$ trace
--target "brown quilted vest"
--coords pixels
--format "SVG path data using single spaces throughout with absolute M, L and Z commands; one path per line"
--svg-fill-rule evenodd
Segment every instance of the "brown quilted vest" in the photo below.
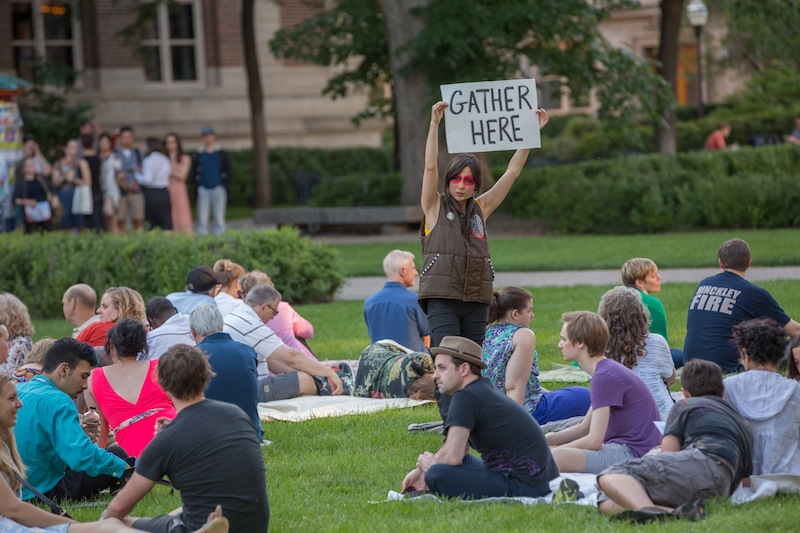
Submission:
M 494 272 L 490 257 L 488 238 L 480 206 L 474 199 L 469 199 L 463 215 L 460 210 L 456 201 L 448 195 L 440 193 L 441 203 L 437 222 L 432 232 L 426 236 L 424 218 L 420 227 L 423 255 L 422 267 L 420 271 L 419 300 L 423 311 L 427 312 L 427 298 L 438 298 L 490 304 L 492 299 Z

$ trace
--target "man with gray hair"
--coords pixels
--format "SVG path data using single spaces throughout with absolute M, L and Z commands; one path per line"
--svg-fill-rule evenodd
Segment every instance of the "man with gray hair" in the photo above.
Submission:
M 189 323 L 193 338 L 197 345 L 207 356 L 214 374 L 205 393 L 206 398 L 233 404 L 242 409 L 251 421 L 260 439 L 263 433 L 257 408 L 260 388 L 257 376 L 257 354 L 250 346 L 234 341 L 228 333 L 223 332 L 224 324 L 222 314 L 216 306 L 205 304 L 195 308 L 189 317 Z M 270 390 L 272 383 L 265 382 L 266 388 Z M 267 376 L 263 380 L 273 380 L 274 376 Z
M 93 323 L 98 321 L 100 317 L 96 314 L 97 300 L 96 293 L 92 287 L 86 284 L 81 283 L 73 285 L 66 290 L 62 298 L 62 303 L 63 313 L 66 321 L 76 326 L 72 331 L 72 338 L 76 337 L 88 326 Z
M 364 318 L 367 325 L 371 344 L 386 339 L 390 339 L 408 348 L 418 352 L 427 352 L 430 345 L 428 318 L 419 306 L 417 295 L 408 289 L 414 286 L 418 273 L 414 263 L 414 255 L 410 252 L 399 250 L 393 250 L 385 258 L 383 262 L 384 271 L 388 280 L 380 291 L 371 296 L 365 301 Z
M 259 381 L 259 401 L 268 401 L 291 398 L 303 395 L 338 395 L 343 393 L 342 380 L 332 369 L 313 360 L 303 353 L 284 344 L 281 340 L 266 324 L 278 314 L 278 305 L 282 299 L 280 293 L 271 286 L 264 284 L 256 284 L 247 294 L 245 303 L 224 317 L 224 332 L 229 334 L 232 339 L 252 347 L 257 353 L 257 369 Z M 271 373 L 273 380 L 265 380 Z
M 147 303 L 145 311 L 147 319 L 151 329 L 147 334 L 147 340 L 148 350 L 146 358 L 150 360 L 158 359 L 172 346 L 178 344 L 195 345 L 195 341 L 191 333 L 188 316 L 179 313 L 170 300 L 162 296 L 154 296 Z

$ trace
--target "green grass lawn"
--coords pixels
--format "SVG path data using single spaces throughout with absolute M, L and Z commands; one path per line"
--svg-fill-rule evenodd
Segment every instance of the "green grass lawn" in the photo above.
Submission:
M 662 268 L 689 267 L 717 267 L 716 251 L 723 241 L 736 237 L 743 238 L 751 247 L 755 265 L 759 266 L 800 265 L 800 232 L 791 229 L 771 230 L 711 231 L 691 233 L 673 233 L 649 235 L 622 235 L 503 237 L 491 238 L 492 263 L 499 272 L 600 269 L 618 269 L 625 261 L 633 257 L 650 257 Z M 405 249 L 415 254 L 417 265 L 421 268 L 421 242 L 417 239 L 406 242 L 394 242 L 370 244 L 338 244 L 330 246 L 339 251 L 339 262 L 345 276 L 383 275 L 382 260 L 388 252 L 394 249 Z
M 384 500 L 389 489 L 399 490 L 403 476 L 413 465 L 418 454 L 425 450 L 435 451 L 441 443 L 441 437 L 427 434 L 409 434 L 407 424 L 438 419 L 434 406 L 427 406 L 367 415 L 315 420 L 302 423 L 264 423 L 265 437 L 274 443 L 264 449 L 271 511 L 271 530 L 283 532 L 328 531 L 410 532 L 491 531 L 538 531 L 563 533 L 576 531 L 640 531 L 640 527 L 609 522 L 593 509 L 568 505 L 525 507 L 520 505 L 419 502 L 370 503 Z M 647 526 L 647 530 L 670 532 L 769 531 L 794 531 L 800 496 L 785 496 L 737 507 L 721 502 L 711 502 L 708 519 L 698 524 L 670 523 Z M 362 302 L 339 302 L 327 304 L 297 306 L 297 310 L 315 325 L 316 334 L 310 345 L 322 359 L 356 359 L 369 340 L 362 316 Z M 582 286 L 569 288 L 540 288 L 533 290 L 535 318 L 533 322 L 542 369 L 562 359 L 557 346 L 561 312 L 579 309 L 596 309 L 600 297 L 609 287 Z M 659 295 L 667 309 L 671 345 L 681 347 L 685 331 L 686 309 L 695 285 L 666 283 Z M 760 283 L 772 293 L 791 316 L 800 317 L 800 281 L 777 281 Z M 179 506 L 179 498 L 160 487 L 134 510 L 137 515 L 157 515 Z M 58 320 L 36 320 L 37 336 L 68 336 L 71 327 Z M 97 519 L 104 506 L 71 506 L 68 511 L 80 520 Z

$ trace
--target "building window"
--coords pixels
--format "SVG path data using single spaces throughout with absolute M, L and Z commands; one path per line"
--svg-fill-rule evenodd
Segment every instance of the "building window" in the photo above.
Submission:
M 198 0 L 174 0 L 170 2 L 144 2 L 141 6 L 141 19 L 143 23 L 143 32 L 142 49 L 146 81 L 157 83 L 180 83 L 200 81 L 201 65 L 201 35 L 200 6 Z
M 29 80 L 33 80 L 33 63 L 38 60 L 43 60 L 74 70 L 81 70 L 83 66 L 80 50 L 80 23 L 76 15 L 74 1 L 40 0 L 13 0 L 11 4 L 12 22 L 12 41 L 14 64 L 18 77 Z

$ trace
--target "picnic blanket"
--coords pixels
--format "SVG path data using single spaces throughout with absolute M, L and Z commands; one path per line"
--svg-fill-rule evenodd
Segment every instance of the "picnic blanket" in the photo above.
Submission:
M 553 370 L 541 371 L 538 377 L 540 382 L 551 382 L 574 383 L 585 383 L 589 381 L 590 375 L 582 370 L 581 368 L 570 365 L 566 365 L 556 363 L 552 364 Z
M 382 399 L 362 398 L 343 395 L 341 396 L 306 396 L 285 400 L 259 403 L 258 408 L 260 419 L 264 421 L 284 421 L 299 422 L 319 418 L 371 413 L 389 409 L 396 409 L 416 406 L 431 402 L 427 400 L 393 399 Z
M 740 485 L 728 499 L 732 504 L 737 505 L 753 501 L 773 498 L 777 493 L 800 493 L 800 476 L 785 474 L 771 474 L 750 476 L 750 487 L 746 488 Z M 599 494 L 596 483 L 597 476 L 593 474 L 577 473 L 568 473 L 561 475 L 550 482 L 551 493 L 546 496 L 537 498 L 519 497 L 503 497 L 487 498 L 476 500 L 456 500 L 465 503 L 517 502 L 524 505 L 548 504 L 552 502 L 553 496 L 562 480 L 568 478 L 577 482 L 584 497 L 576 501 L 563 502 L 567 503 L 597 507 Z M 390 490 L 385 501 L 431 499 L 436 501 L 445 502 L 449 500 L 431 494 L 425 494 L 409 498 L 398 492 Z

